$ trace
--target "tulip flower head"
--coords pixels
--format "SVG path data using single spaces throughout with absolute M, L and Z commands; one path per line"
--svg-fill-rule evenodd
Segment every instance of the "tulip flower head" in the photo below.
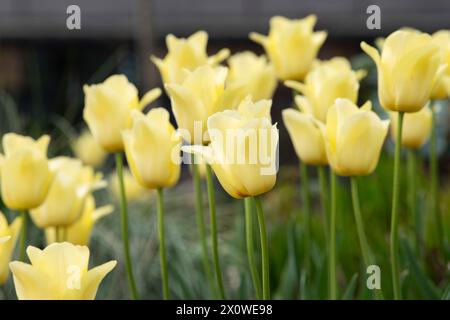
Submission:
M 26 210 L 34 208 L 38 206 L 44 201 L 50 186 L 52 180 L 52 176 L 48 165 L 47 152 L 48 145 L 50 141 L 50 137 L 45 135 L 36 140 L 29 137 L 23 136 L 13 133 L 8 133 L 3 136 L 3 144 L 4 156 L 0 155 L 1 181 L 1 194 L 5 205 L 9 208 L 17 210 Z
M 326 61 L 317 61 L 313 68 L 307 75 L 304 83 L 293 81 L 286 81 L 284 84 L 302 94 L 295 97 L 295 102 L 303 112 L 311 115 L 320 121 L 325 122 L 328 110 L 337 98 L 345 98 L 350 100 L 354 103 L 357 102 L 359 86 L 359 81 L 366 75 L 365 71 L 361 70 L 353 71 L 348 60 L 342 57 L 337 57 Z
M 141 110 L 147 105 L 158 98 L 162 91 L 158 88 L 148 91 L 139 101 L 138 92 L 135 86 L 129 82 L 127 78 L 123 75 L 112 75 L 102 83 L 83 87 L 85 95 L 85 104 L 83 116 L 93 136 L 104 149 L 109 152 L 123 151 L 123 144 L 121 135 L 121 131 L 131 126 L 131 114 L 132 110 Z
M 193 71 L 198 67 L 205 65 L 209 65 L 215 67 L 228 57 L 230 53 L 228 49 L 222 49 L 216 54 L 208 58 L 206 48 L 207 50 L 208 34 L 204 31 L 198 31 L 186 39 L 184 38 L 178 38 L 171 34 L 166 36 L 166 44 L 168 52 L 163 60 L 151 55 L 151 59 L 158 68 L 164 83 L 181 83 L 184 79 L 186 75 L 183 70 Z
M 9 226 L 5 216 L 0 211 L 0 285 L 5 283 L 8 278 L 9 272 L 8 264 L 11 260 L 14 249 L 19 235 L 21 230 L 22 222 L 22 217 L 16 217 L 13 222 Z
M 442 58 L 442 63 L 447 65 L 446 69 L 438 79 L 435 84 L 431 92 L 431 99 L 444 99 L 450 96 L 450 30 L 440 30 L 432 35 L 432 39 L 435 44 L 438 45 L 441 50 Z
M 416 112 L 425 106 L 430 97 L 431 91 L 438 79 L 445 69 L 445 64 L 442 64 L 441 57 L 441 51 L 429 35 L 421 32 L 408 30 L 399 30 L 388 36 L 384 42 L 381 54 L 373 47 L 364 42 L 361 43 L 361 47 L 374 61 L 377 67 L 378 73 L 378 94 L 381 105 L 386 109 L 391 111 L 406 112 Z
M 313 29 L 317 19 L 315 15 L 310 15 L 302 19 L 295 19 L 291 20 L 280 16 L 275 16 L 270 19 L 270 30 L 268 36 L 255 33 L 250 33 L 250 39 L 262 45 L 274 66 L 279 79 L 284 80 L 297 80 L 301 82 L 311 67 L 314 60 L 327 35 L 325 31 L 314 32 Z
M 211 142 L 208 146 L 184 146 L 181 150 L 191 153 L 200 154 L 212 167 L 223 188 L 233 197 L 240 198 L 260 195 L 272 189 L 276 181 L 276 171 L 278 136 L 276 125 L 272 125 L 270 119 L 271 100 L 264 100 L 254 103 L 246 98 L 239 106 L 237 110 L 226 110 L 210 116 L 207 124 Z
M 77 139 L 73 142 L 72 147 L 76 157 L 80 159 L 85 165 L 91 166 L 96 168 L 102 165 L 107 155 L 107 154 L 97 141 L 88 130 L 84 130 Z
M 13 276 L 16 293 L 19 300 L 94 300 L 100 283 L 104 278 L 116 265 L 117 261 L 111 261 L 96 267 L 92 269 L 88 270 L 89 255 L 89 248 L 85 246 L 77 246 L 67 242 L 61 243 L 54 243 L 48 246 L 43 250 L 30 246 L 27 249 L 27 254 L 30 260 L 31 264 L 16 261 L 10 262 L 10 268 Z
M 402 146 L 412 149 L 417 149 L 421 147 L 426 143 L 429 138 L 431 133 L 432 123 L 432 113 L 430 108 L 431 107 L 427 106 L 417 112 L 411 113 L 406 113 L 404 116 L 402 130 Z M 394 112 L 390 112 L 391 126 L 391 138 L 395 141 L 397 133 L 397 121 L 398 113 Z
M 368 100 L 360 109 L 348 99 L 337 99 L 328 112 L 326 125 L 321 124 L 322 131 L 324 135 L 327 156 L 331 167 L 338 175 L 345 176 L 359 176 L 371 174 L 377 166 L 382 146 L 388 131 L 389 120 L 381 120 L 371 109 L 371 104 Z
M 98 173 L 96 174 L 92 168 L 87 166 L 83 166 L 80 160 L 66 157 L 58 157 L 50 160 L 50 166 L 54 174 L 54 178 L 46 198 L 42 205 L 30 211 L 31 218 L 36 225 L 41 228 L 54 227 L 67 227 L 76 221 L 79 217 L 82 211 L 87 196 L 93 191 L 106 186 L 106 182 L 102 180 L 102 174 Z
M 89 195 L 85 202 L 84 208 L 82 213 L 80 217 L 71 225 L 66 229 L 66 238 L 65 240 L 73 244 L 87 246 L 89 242 L 94 226 L 100 219 L 112 213 L 114 209 L 113 206 L 109 205 L 96 208 L 95 200 L 93 196 Z M 56 235 L 55 228 L 47 228 L 45 232 L 48 244 L 56 242 Z
M 124 140 L 126 156 L 133 175 L 140 184 L 146 188 L 150 189 L 154 189 L 173 186 L 178 181 L 180 173 L 180 165 L 181 161 L 180 156 L 181 138 L 169 121 L 169 113 L 163 108 L 154 108 L 145 115 L 138 111 L 133 112 L 133 124 L 131 128 L 123 131 L 122 135 Z

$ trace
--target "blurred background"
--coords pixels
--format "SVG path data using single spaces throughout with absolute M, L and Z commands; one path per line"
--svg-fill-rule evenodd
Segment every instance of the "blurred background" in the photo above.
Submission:
M 324 59 L 339 55 L 348 57 L 356 68 L 366 68 L 370 74 L 361 82 L 360 99 L 377 101 L 375 65 L 360 51 L 360 40 L 371 41 L 406 25 L 429 32 L 450 28 L 450 0 L 397 0 L 393 1 L 357 0 L 226 0 L 131 0 L 125 1 L 103 0 L 0 0 L 0 133 L 15 131 L 36 137 L 48 131 L 52 136 L 50 155 L 72 154 L 70 142 L 85 126 L 82 117 L 84 98 L 81 86 L 102 81 L 111 74 L 123 73 L 143 92 L 156 86 L 162 87 L 159 72 L 149 59 L 150 54 L 162 57 L 166 54 L 165 35 L 187 36 L 198 30 L 206 30 L 210 37 L 208 48 L 210 55 L 227 46 L 234 53 L 245 50 L 263 53 L 262 48 L 247 38 L 251 30 L 267 34 L 269 18 L 276 14 L 298 19 L 314 13 L 318 18 L 316 30 L 328 30 L 328 38 L 318 56 Z M 292 93 L 280 84 L 274 97 L 272 113 L 280 128 L 280 171 L 276 189 L 267 195 L 266 205 L 270 223 L 272 283 L 275 298 L 326 298 L 326 268 L 324 246 L 325 237 L 319 214 L 312 218 L 316 236 L 313 250 L 315 270 L 313 290 L 304 296 L 297 274 L 301 263 L 302 224 L 294 224 L 297 231 L 289 231 L 300 210 L 297 160 L 285 129 L 281 122 L 281 110 L 292 105 Z M 176 298 L 204 298 L 210 296 L 204 283 L 194 215 L 193 193 L 189 170 L 185 168 L 181 183 L 168 193 L 168 236 L 171 288 Z M 252 288 L 247 267 L 243 229 L 243 204 L 231 200 L 218 186 L 220 245 L 227 289 L 233 298 L 251 297 Z M 361 199 L 366 215 L 370 241 L 384 269 L 383 284 L 390 290 L 387 242 L 389 229 L 392 158 L 389 154 L 393 144 L 388 143 L 376 174 L 364 179 L 361 189 Z M 161 298 L 154 203 L 150 200 L 131 204 L 131 227 L 133 253 L 141 296 L 148 298 Z M 370 296 L 361 280 L 360 259 L 348 192 L 348 181 L 342 178 L 339 233 L 340 286 L 347 298 L 366 298 Z M 415 277 L 406 296 L 410 298 L 436 298 L 449 282 L 448 260 L 433 245 L 433 235 L 430 231 L 430 249 L 425 256 L 412 255 L 407 243 L 402 247 L 403 265 L 410 267 L 402 278 Z M 91 244 L 92 258 L 96 263 L 122 257 L 118 210 L 96 226 Z M 438 145 L 441 175 L 441 208 L 448 236 L 450 191 L 449 181 L 450 157 L 448 130 L 449 121 L 448 102 L 442 102 L 442 112 L 438 119 Z M 102 298 L 129 298 L 123 264 L 119 263 L 118 267 L 109 277 L 98 295 Z M 427 145 L 421 152 L 422 170 L 416 174 L 423 183 L 418 202 L 425 215 L 428 168 Z M 375 3 L 381 7 L 381 30 L 370 30 L 366 27 L 367 7 Z M 67 6 L 77 4 L 81 10 L 81 30 L 67 30 Z M 115 197 L 107 191 L 97 194 L 98 204 L 115 203 Z M 312 170 L 314 206 L 319 212 L 318 183 Z M 403 204 L 404 231 L 406 239 L 409 231 L 406 199 Z M 45 243 L 40 230 L 34 229 L 31 237 L 37 245 Z M 11 281 L 3 289 L 4 297 L 15 298 Z M 170 108 L 169 100 L 164 94 L 154 105 Z M 103 169 L 106 176 L 114 165 L 111 158 Z

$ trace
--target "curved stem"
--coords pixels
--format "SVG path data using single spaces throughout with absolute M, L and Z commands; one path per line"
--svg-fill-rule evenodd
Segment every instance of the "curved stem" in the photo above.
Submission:
M 420 243 L 421 245 L 420 236 L 420 229 L 419 220 L 417 215 L 416 204 L 416 189 L 416 159 L 415 150 L 408 150 L 408 159 L 407 163 L 408 165 L 408 183 L 409 189 L 408 187 L 409 194 L 408 198 L 409 202 L 409 209 L 413 227 L 415 239 L 415 248 L 418 253 L 420 252 Z
M 261 248 L 262 268 L 263 297 L 264 300 L 270 300 L 270 289 L 269 264 L 268 243 L 266 229 L 264 214 L 261 202 L 259 198 L 255 197 L 255 200 L 259 225 L 260 233 Z
M 259 276 L 257 268 L 255 261 L 254 253 L 253 236 L 253 208 L 254 206 L 252 202 L 254 201 L 252 198 L 248 197 L 244 199 L 245 205 L 245 210 L 246 232 L 246 240 L 248 260 L 253 284 L 256 294 L 257 299 L 262 299 L 261 290 L 261 285 Z
M 27 212 L 24 210 L 20 212 L 22 219 L 22 225 L 20 237 L 20 242 L 19 261 L 25 262 L 26 245 L 27 225 Z
M 334 172 L 330 170 L 331 196 L 330 226 L 329 239 L 329 297 L 332 301 L 337 299 L 337 288 L 336 265 L 336 219 L 337 203 L 336 192 L 336 188 L 337 178 Z
M 310 207 L 309 190 L 308 173 L 307 166 L 304 162 L 300 162 L 301 187 L 302 206 L 302 210 L 304 215 L 304 269 L 307 276 L 309 276 L 310 264 L 310 242 L 311 234 L 310 230 L 311 226 L 310 219 Z
M 391 268 L 393 285 L 394 297 L 395 300 L 401 299 L 400 277 L 398 259 L 398 245 L 399 247 L 398 238 L 399 195 L 400 173 L 400 159 L 403 119 L 404 113 L 399 111 L 398 116 L 397 134 L 395 148 L 394 170 L 393 177 L 393 197 L 392 202 L 391 225 L 390 245 L 391 247 L 390 257 L 391 261 Z
M 120 194 L 121 223 L 122 235 L 123 246 L 124 252 L 125 264 L 127 272 L 128 280 L 132 296 L 135 300 L 139 298 L 133 274 L 131 257 L 130 255 L 128 235 L 128 226 L 127 205 L 123 175 L 123 167 L 122 152 L 115 153 L 116 167 L 119 182 Z
M 165 246 L 164 223 L 164 210 L 163 189 L 158 187 L 157 192 L 157 211 L 158 229 L 159 241 L 160 263 L 162 282 L 163 294 L 163 298 L 166 300 L 170 299 L 169 287 L 168 282 L 168 278 L 167 263 Z
M 324 229 L 325 239 L 329 238 L 328 237 L 328 217 L 327 219 L 328 211 L 328 192 L 325 168 L 324 166 L 318 166 L 319 184 L 320 182 L 321 193 L 320 198 L 321 196 L 321 202 L 322 216 L 324 225 Z
M 210 216 L 211 230 L 211 236 L 213 257 L 213 261 L 216 275 L 217 282 L 221 299 L 226 299 L 223 283 L 218 251 L 218 234 L 216 218 L 215 197 L 213 181 L 212 174 L 212 170 L 209 164 L 206 164 L 206 170 L 207 186 L 209 205 Z
M 214 276 L 210 264 L 207 243 L 205 227 L 205 219 L 204 214 L 202 193 L 201 186 L 201 182 L 198 165 L 195 162 L 195 154 L 192 154 L 192 168 L 194 184 L 195 196 L 196 215 L 196 219 L 198 230 L 200 242 L 202 253 L 203 267 L 206 275 L 210 284 L 211 292 L 215 292 L 216 290 L 214 280 Z

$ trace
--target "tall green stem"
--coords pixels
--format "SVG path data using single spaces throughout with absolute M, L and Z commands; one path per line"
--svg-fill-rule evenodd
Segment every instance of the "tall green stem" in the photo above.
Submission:
M 311 217 L 310 209 L 309 188 L 308 174 L 307 165 L 301 161 L 300 164 L 301 188 L 302 205 L 302 209 L 304 216 L 304 269 L 307 276 L 309 276 L 310 266 L 310 247 L 311 231 L 310 233 L 311 225 L 310 221 Z
M 329 297 L 332 301 L 337 299 L 337 287 L 336 264 L 336 217 L 337 205 L 336 188 L 337 178 L 334 172 L 330 170 L 331 196 L 330 224 L 329 241 Z
M 166 254 L 165 246 L 164 223 L 164 210 L 163 189 L 158 187 L 157 192 L 157 211 L 158 229 L 159 241 L 160 263 L 161 275 L 162 279 L 163 297 L 166 300 L 170 299 L 168 279 L 167 261 Z
M 20 237 L 20 242 L 19 261 L 25 262 L 26 245 L 27 225 L 27 213 L 24 209 L 22 212 L 21 210 L 22 224 L 22 225 Z
M 116 168 L 119 182 L 120 194 L 121 223 L 122 235 L 125 263 L 130 289 L 132 296 L 135 300 L 139 298 L 133 274 L 131 257 L 130 255 L 128 235 L 128 225 L 127 204 L 124 181 L 123 176 L 123 166 L 122 153 L 118 151 L 115 155 L 116 163 Z
M 204 209 L 203 204 L 203 200 L 201 186 L 201 182 L 198 165 L 195 162 L 195 154 L 192 154 L 192 168 L 194 184 L 195 196 L 196 215 L 196 219 L 198 230 L 202 253 L 203 266 L 204 270 L 209 282 L 211 291 L 212 293 L 216 292 L 213 273 L 211 269 L 209 258 L 207 243 L 205 225 Z
M 217 283 L 221 299 L 226 299 L 225 292 L 223 284 L 222 275 L 220 265 L 218 249 L 218 232 L 217 227 L 216 216 L 215 197 L 213 180 L 212 173 L 212 169 L 208 163 L 206 166 L 206 172 L 207 186 L 209 205 L 210 216 L 211 230 L 211 240 L 212 244 L 213 260 L 216 276 Z
M 390 255 L 394 297 L 395 300 L 401 299 L 401 293 L 400 280 L 398 256 L 399 252 L 398 233 L 399 205 L 400 164 L 402 134 L 402 130 L 404 113 L 399 111 L 398 115 L 397 134 L 395 148 L 394 170 L 393 177 L 393 197 L 392 202 L 391 225 L 390 245 L 391 247 Z
M 268 242 L 266 229 L 265 220 L 263 209 L 260 198 L 255 197 L 256 209 L 258 218 L 260 233 L 261 248 L 262 268 L 263 297 L 264 300 L 270 300 L 270 290 L 269 263 Z
M 324 231 L 325 237 L 327 240 L 328 236 L 328 217 L 327 219 L 328 213 L 328 192 L 326 176 L 325 167 L 323 166 L 318 166 L 318 173 L 321 192 L 320 198 L 321 200 L 322 217 L 324 222 Z
M 416 208 L 417 200 L 416 189 L 417 191 L 416 181 L 416 177 L 417 173 L 416 170 L 416 155 L 414 150 L 408 150 L 408 183 L 409 189 L 408 187 L 409 194 L 408 198 L 410 215 L 412 219 L 412 223 L 414 231 L 415 241 L 415 248 L 417 252 L 420 252 L 420 246 L 421 242 L 420 237 L 420 232 L 419 217 L 416 215 L 418 214 Z
M 253 284 L 256 294 L 257 299 L 262 299 L 261 290 L 261 283 L 255 260 L 254 254 L 253 233 L 253 215 L 254 201 L 251 197 L 244 198 L 245 206 L 245 210 L 246 232 L 246 240 L 248 260 L 252 279 Z

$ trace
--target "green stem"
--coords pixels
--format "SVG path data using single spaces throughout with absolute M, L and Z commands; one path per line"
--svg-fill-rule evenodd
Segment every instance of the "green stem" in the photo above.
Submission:
M 211 230 L 211 240 L 212 244 L 213 260 L 216 276 L 217 283 L 221 299 L 226 299 L 219 259 L 218 246 L 218 232 L 217 227 L 216 216 L 215 197 L 213 180 L 212 173 L 212 169 L 208 163 L 206 166 L 206 172 L 207 186 L 209 205 L 210 216 Z
M 321 196 L 321 202 L 322 216 L 324 225 L 324 229 L 325 239 L 329 238 L 328 237 L 328 217 L 327 219 L 328 211 L 328 192 L 326 176 L 325 167 L 323 166 L 318 166 L 319 184 L 320 182 L 321 193 L 320 198 Z
M 127 208 L 127 204 L 123 174 L 123 166 L 122 153 L 118 151 L 115 155 L 116 163 L 116 168 L 119 182 L 120 194 L 121 223 L 122 233 L 123 248 L 124 250 L 125 264 L 127 272 L 128 280 L 132 296 L 135 300 L 139 298 L 133 274 L 131 257 L 130 255 L 128 235 L 128 223 Z
M 247 197 L 244 199 L 245 205 L 245 210 L 246 232 L 246 239 L 248 260 L 252 279 L 257 299 L 262 299 L 261 290 L 261 285 L 259 276 L 255 261 L 254 253 L 253 236 L 253 212 L 254 202 L 253 198 Z
M 22 225 L 20 237 L 20 242 L 19 261 L 25 262 L 26 245 L 27 225 L 27 212 L 24 210 L 20 212 L 22 219 Z
M 310 245 L 311 235 L 310 228 L 311 230 L 310 215 L 311 215 L 310 210 L 309 187 L 307 166 L 304 162 L 300 162 L 301 189 L 302 205 L 302 209 L 304 216 L 304 267 L 305 273 L 307 277 L 309 276 L 310 264 Z
M 408 150 L 408 162 L 407 160 L 408 168 L 408 183 L 409 189 L 408 187 L 409 195 L 408 199 L 409 201 L 409 207 L 410 215 L 412 219 L 412 224 L 414 232 L 415 240 L 415 248 L 417 252 L 420 252 L 420 243 L 421 245 L 420 236 L 420 229 L 419 220 L 417 214 L 418 214 L 416 209 L 417 201 L 416 192 L 417 194 L 416 177 L 417 174 L 416 169 L 416 155 L 414 150 Z
M 337 178 L 334 172 L 330 170 L 331 196 L 330 224 L 329 241 L 329 297 L 332 301 L 337 299 L 337 287 L 336 264 L 336 216 L 337 206 L 336 188 Z
M 170 298 L 168 279 L 167 262 L 165 246 L 164 223 L 164 210 L 163 189 L 158 187 L 157 192 L 157 211 L 158 229 L 159 241 L 160 263 L 162 282 L 163 294 L 163 298 L 168 301 Z
M 391 225 L 390 245 L 391 247 L 390 255 L 394 297 L 395 300 L 401 299 L 401 294 L 400 279 L 398 257 L 399 252 L 398 233 L 399 207 L 399 203 L 400 167 L 401 144 L 402 138 L 402 130 L 404 113 L 399 111 L 398 115 L 397 134 L 395 148 L 394 170 L 393 177 L 393 197 L 392 202 Z
M 263 300 L 270 300 L 270 290 L 269 263 L 268 242 L 264 214 L 260 198 L 255 197 L 256 208 L 258 218 L 260 233 L 261 248 L 262 270 L 263 295 Z
M 200 241 L 202 253 L 203 263 L 203 267 L 206 275 L 210 284 L 211 292 L 215 292 L 216 290 L 214 280 L 214 276 L 210 266 L 206 235 L 204 218 L 203 200 L 201 186 L 201 182 L 198 165 L 195 162 L 195 156 L 196 155 L 192 154 L 192 167 L 194 182 L 195 197 L 196 215 L 196 219 Z

